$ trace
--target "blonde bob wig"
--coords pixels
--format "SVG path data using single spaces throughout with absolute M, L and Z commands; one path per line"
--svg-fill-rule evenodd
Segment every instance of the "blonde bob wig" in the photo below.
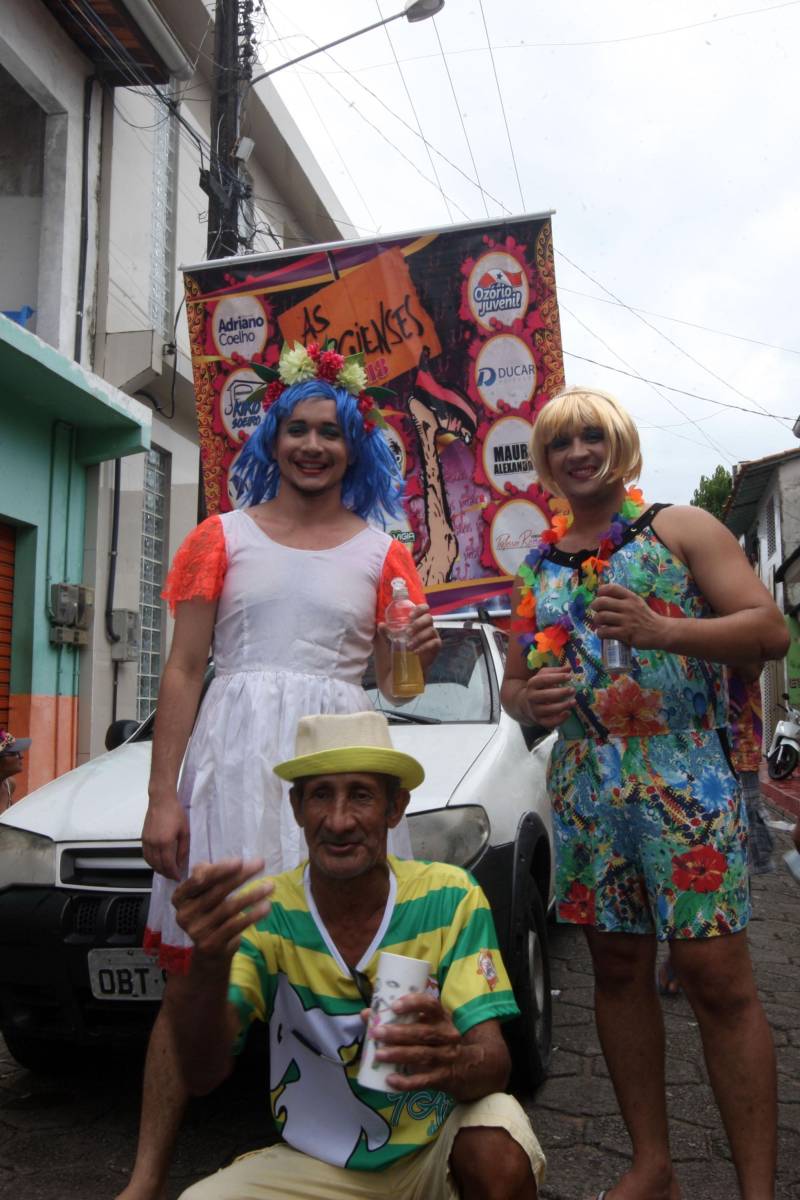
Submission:
M 556 495 L 560 493 L 549 471 L 548 448 L 555 437 L 573 436 L 586 427 L 596 427 L 604 431 L 605 457 L 598 476 L 609 483 L 620 480 L 626 484 L 638 478 L 641 471 L 642 461 L 638 432 L 630 416 L 614 397 L 595 388 L 571 387 L 553 397 L 538 414 L 534 427 L 531 445 L 531 453 L 540 484 Z

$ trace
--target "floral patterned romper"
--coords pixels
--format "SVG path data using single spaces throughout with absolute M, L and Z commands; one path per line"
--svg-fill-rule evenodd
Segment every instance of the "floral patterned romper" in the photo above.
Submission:
M 588 552 L 566 553 L 552 547 L 537 569 L 534 585 L 538 626 L 548 626 L 566 612 L 572 625 L 564 662 L 572 668 L 578 704 L 560 729 L 551 759 L 549 778 L 557 853 L 557 914 L 560 921 L 589 925 L 606 932 L 656 933 L 660 940 L 709 937 L 741 930 L 750 916 L 746 815 L 727 749 L 727 697 L 722 666 L 657 650 L 634 650 L 632 671 L 610 676 L 601 664 L 599 637 L 588 622 L 584 597 L 573 593 L 579 582 L 579 565 Z M 633 522 L 611 557 L 602 582 L 618 583 L 646 599 L 655 612 L 672 617 L 713 617 L 686 566 L 660 541 L 650 522 L 663 505 L 654 505 Z

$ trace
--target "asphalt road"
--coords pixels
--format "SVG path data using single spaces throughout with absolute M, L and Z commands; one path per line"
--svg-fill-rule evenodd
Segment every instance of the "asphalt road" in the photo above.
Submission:
M 112 1200 L 127 1180 L 134 1153 L 138 1115 L 141 1061 L 109 1058 L 68 1075 L 36 1076 L 16 1065 L 0 1042 L 0 1200 Z M 550 1164 L 542 1200 L 591 1200 L 625 1169 L 629 1147 L 599 1049 L 593 1023 L 591 973 L 581 934 L 571 928 L 552 929 L 555 1047 L 551 1076 L 528 1108 Z M 777 1043 L 780 1085 L 780 1147 L 778 1200 L 800 1199 L 800 887 L 783 871 L 754 880 L 755 915 L 750 935 L 759 984 Z M 696 1023 L 684 998 L 664 1001 L 669 1044 L 667 1069 L 673 1148 L 686 1200 L 729 1200 L 736 1196 L 735 1178 L 703 1065 Z M 270 1127 L 265 1090 L 258 1072 L 244 1063 L 232 1080 L 212 1096 L 193 1103 L 184 1125 L 171 1174 L 169 1197 L 174 1200 L 189 1183 L 212 1172 L 238 1154 L 267 1142 Z

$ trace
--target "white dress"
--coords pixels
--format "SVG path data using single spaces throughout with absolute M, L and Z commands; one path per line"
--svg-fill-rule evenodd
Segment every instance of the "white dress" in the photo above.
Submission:
M 179 799 L 190 815 L 189 873 L 195 863 L 233 856 L 264 856 L 269 874 L 291 869 L 306 857 L 305 840 L 294 819 L 288 799 L 289 786 L 272 773 L 274 764 L 293 757 L 297 722 L 305 714 L 360 712 L 372 706 L 360 683 L 373 645 L 377 622 L 390 596 L 390 579 L 399 574 L 409 579 L 411 597 L 422 599 L 422 590 L 408 550 L 384 533 L 368 526 L 335 548 L 320 550 L 295 549 L 273 541 L 242 509 L 211 518 L 186 538 L 185 546 L 218 521 L 225 536 L 212 539 L 225 557 L 216 578 L 221 581 L 214 633 L 215 676 L 206 693 L 185 756 L 178 789 Z M 191 942 L 175 922 L 171 899 L 176 883 L 155 874 L 145 940 L 147 946 L 160 948 L 162 965 L 178 970 L 189 961 Z M 412 854 L 405 822 L 390 834 L 389 851 L 405 858 Z M 210 592 L 185 588 L 173 598 L 212 597 Z M 209 588 L 208 560 L 213 554 L 206 553 L 205 588 Z

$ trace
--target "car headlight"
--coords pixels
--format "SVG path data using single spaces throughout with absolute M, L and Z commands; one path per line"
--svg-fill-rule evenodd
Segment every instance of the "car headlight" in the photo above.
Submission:
M 409 832 L 415 858 L 444 862 L 464 868 L 474 862 L 489 840 L 491 825 L 485 809 L 478 805 L 464 805 L 417 813 L 408 815 Z
M 56 845 L 51 839 L 6 825 L 0 825 L 0 888 L 16 885 L 54 885 L 56 881 Z

